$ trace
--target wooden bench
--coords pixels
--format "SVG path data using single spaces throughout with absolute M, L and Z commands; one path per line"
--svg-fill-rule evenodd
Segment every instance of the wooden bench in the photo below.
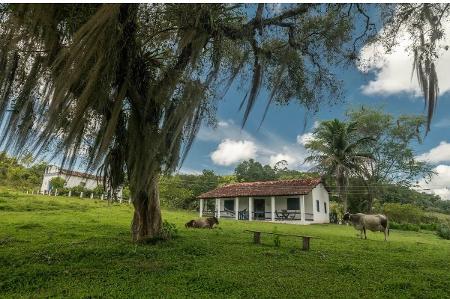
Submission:
M 277 233 L 265 232 L 249 230 L 245 230 L 244 232 L 248 232 L 253 233 L 253 241 L 256 245 L 261 243 L 261 234 L 267 234 L 279 236 L 288 237 L 297 237 L 302 238 L 302 250 L 307 251 L 310 249 L 310 239 L 314 238 L 319 239 L 316 237 L 299 235 L 285 234 L 281 233 Z

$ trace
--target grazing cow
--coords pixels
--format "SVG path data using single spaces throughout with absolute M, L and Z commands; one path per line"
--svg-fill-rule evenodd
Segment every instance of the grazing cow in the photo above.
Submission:
M 367 240 L 366 230 L 368 229 L 375 232 L 376 231 L 384 232 L 384 236 L 385 242 L 389 234 L 388 219 L 385 215 L 380 214 L 374 215 L 367 215 L 362 213 L 352 214 L 346 212 L 343 218 L 344 221 L 351 221 L 356 230 L 360 230 L 360 235 L 362 239 L 362 233 Z
M 218 225 L 219 223 L 218 219 L 215 217 L 210 217 L 210 218 L 194 220 L 191 220 L 185 224 L 185 227 L 188 228 L 209 228 L 209 229 L 213 228 L 214 225 Z

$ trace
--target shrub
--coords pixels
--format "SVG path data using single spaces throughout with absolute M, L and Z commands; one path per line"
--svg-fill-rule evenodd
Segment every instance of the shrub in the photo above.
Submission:
M 402 224 L 405 223 L 416 224 L 420 224 L 425 215 L 424 211 L 423 211 L 418 207 L 414 205 L 410 204 L 386 203 L 383 208 L 384 214 L 388 217 L 390 221 Z
M 63 196 L 67 196 L 69 192 L 69 188 L 63 187 L 65 188 L 58 189 L 58 195 Z
M 81 192 L 83 192 L 83 197 L 88 197 L 92 191 L 92 190 L 87 189 L 85 186 L 79 185 L 71 188 L 68 188 L 68 191 L 71 191 L 71 196 L 75 196 L 76 197 L 80 196 Z
M 280 247 L 281 243 L 280 236 L 276 233 L 278 232 L 277 227 L 274 227 L 273 231 L 271 231 L 275 234 L 273 235 L 274 237 L 273 241 L 275 246 L 276 247 Z
M 389 228 L 391 229 L 395 229 L 407 231 L 418 231 L 420 230 L 420 226 L 416 224 L 408 223 L 399 223 L 392 221 L 389 224 Z
M 440 223 L 439 218 L 429 213 L 426 213 L 422 218 L 422 222 L 428 224 L 438 224 Z
M 55 177 L 51 179 L 50 182 L 51 189 L 53 190 L 57 189 L 60 190 L 64 188 L 66 184 L 66 182 L 63 178 L 59 177 Z
M 428 230 L 433 231 L 437 230 L 438 226 L 438 223 L 421 223 L 420 225 L 420 229 L 423 230 Z
M 450 224 L 448 224 L 442 223 L 437 229 L 437 233 L 440 237 L 445 239 L 450 240 Z
M 332 201 L 329 206 L 329 212 L 330 222 L 336 224 L 342 222 L 342 219 L 344 214 L 343 209 L 343 205 Z
M 95 188 L 91 190 L 95 197 L 100 197 L 103 193 L 104 195 L 105 191 L 104 188 L 102 184 L 98 184 Z
M 175 224 L 169 222 L 165 220 L 164 221 L 162 224 L 162 226 L 160 234 L 158 239 L 165 240 L 170 240 L 176 237 L 178 233 L 178 231 Z
M 275 247 L 280 247 L 281 243 L 280 237 L 279 235 L 275 235 L 274 237 L 274 241 L 273 239 Z

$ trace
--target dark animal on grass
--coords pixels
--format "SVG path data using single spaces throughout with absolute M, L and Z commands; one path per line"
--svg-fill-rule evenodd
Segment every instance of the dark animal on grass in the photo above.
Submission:
M 219 223 L 218 219 L 215 217 L 208 217 L 210 218 L 203 219 L 191 220 L 185 224 L 185 227 L 188 228 L 207 228 L 212 229 L 214 225 L 218 225 Z
M 355 228 L 360 231 L 360 238 L 364 234 L 365 239 L 367 239 L 366 231 L 367 229 L 373 231 L 379 231 L 384 233 L 384 240 L 386 241 L 389 234 L 388 218 L 384 215 L 380 214 L 374 215 L 367 215 L 362 213 L 352 214 L 346 212 L 343 218 L 344 221 L 350 221 Z

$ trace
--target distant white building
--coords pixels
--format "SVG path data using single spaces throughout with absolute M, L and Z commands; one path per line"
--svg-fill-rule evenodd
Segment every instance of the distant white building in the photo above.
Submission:
M 41 187 L 41 193 L 47 194 L 51 191 L 54 191 L 51 185 L 50 181 L 55 177 L 59 177 L 65 180 L 65 187 L 70 188 L 75 187 L 81 185 L 87 189 L 92 190 L 103 183 L 102 177 L 97 176 L 90 174 L 62 169 L 53 165 L 49 165 L 45 170 L 45 171 Z M 122 188 L 120 188 L 117 193 L 117 197 L 120 198 L 122 197 Z
M 49 165 L 45 170 L 45 171 L 41 187 L 41 193 L 47 193 L 53 189 L 50 182 L 53 178 L 58 177 L 64 179 L 66 183 L 64 187 L 70 188 L 75 187 L 81 185 L 88 189 L 93 189 L 97 187 L 102 182 L 101 178 L 93 175 L 79 172 L 66 170 L 53 165 Z

